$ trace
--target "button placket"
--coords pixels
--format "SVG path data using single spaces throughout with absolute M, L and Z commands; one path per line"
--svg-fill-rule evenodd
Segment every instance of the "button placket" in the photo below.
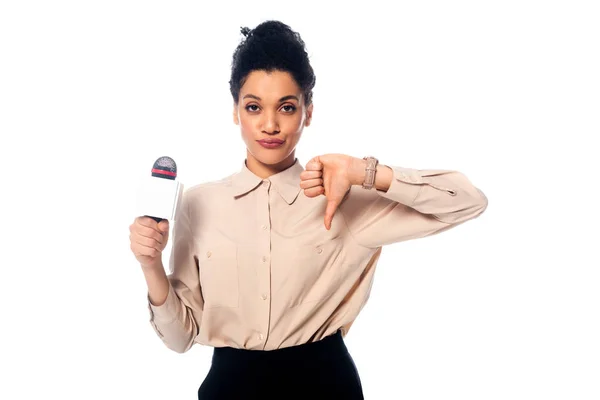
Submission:
M 271 243 L 270 230 L 271 224 L 270 211 L 271 183 L 268 179 L 264 179 L 261 184 L 262 188 L 259 194 L 260 200 L 257 204 L 257 226 L 257 246 L 256 265 L 258 280 L 258 285 L 256 295 L 257 301 L 260 302 L 260 311 L 257 315 L 257 327 L 256 336 L 260 342 L 264 343 L 268 334 L 271 308 L 271 304 L 268 300 L 270 295 L 270 277 Z

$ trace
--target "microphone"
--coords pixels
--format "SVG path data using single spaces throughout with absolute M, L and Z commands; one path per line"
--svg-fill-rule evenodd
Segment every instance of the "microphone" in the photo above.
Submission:
M 143 179 L 138 189 L 138 215 L 143 215 L 151 218 L 158 222 L 165 219 L 170 220 L 175 220 L 183 192 L 184 185 L 177 180 L 177 167 L 175 161 L 170 157 L 164 156 L 157 159 L 152 168 L 151 172 L 151 176 Z
M 166 179 L 175 180 L 177 176 L 177 167 L 175 161 L 171 158 L 167 156 L 163 156 L 156 160 L 154 164 L 151 172 L 151 176 Z M 163 219 L 159 217 L 149 216 L 153 219 L 158 223 Z

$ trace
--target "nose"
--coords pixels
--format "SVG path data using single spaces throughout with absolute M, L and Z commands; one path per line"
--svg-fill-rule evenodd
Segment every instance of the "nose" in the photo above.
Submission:
M 279 133 L 279 127 L 277 118 L 277 114 L 271 111 L 268 111 L 263 113 L 262 129 L 264 133 L 272 134 Z

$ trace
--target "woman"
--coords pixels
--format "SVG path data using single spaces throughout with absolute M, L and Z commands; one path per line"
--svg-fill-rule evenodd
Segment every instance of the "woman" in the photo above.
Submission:
M 234 52 L 230 84 L 233 101 L 233 120 L 239 126 L 248 151 L 240 171 L 218 181 L 200 184 L 186 190 L 173 229 L 173 246 L 169 263 L 171 274 L 166 276 L 160 256 L 169 238 L 169 223 L 139 216 L 131 226 L 131 249 L 140 263 L 147 282 L 151 324 L 166 346 L 177 352 L 186 352 L 195 342 L 214 347 L 211 369 L 198 390 L 198 399 L 279 399 L 302 398 L 363 399 L 360 377 L 343 340 L 369 295 L 375 269 L 383 245 L 439 233 L 482 214 L 487 205 L 487 199 L 461 172 L 445 170 L 420 170 L 382 165 L 373 157 L 356 157 L 340 154 L 327 154 L 314 157 L 303 168 L 294 153 L 304 128 L 310 125 L 313 110 L 312 93 L 316 80 L 301 37 L 280 21 L 266 21 L 252 30 L 242 29 L 245 38 Z

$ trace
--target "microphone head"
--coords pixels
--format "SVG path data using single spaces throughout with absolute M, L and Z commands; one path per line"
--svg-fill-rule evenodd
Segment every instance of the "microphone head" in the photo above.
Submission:
M 177 173 L 177 169 L 175 161 L 169 157 L 165 156 L 159 158 L 154 164 L 152 171 L 152 176 L 162 178 L 168 179 L 175 180 Z

